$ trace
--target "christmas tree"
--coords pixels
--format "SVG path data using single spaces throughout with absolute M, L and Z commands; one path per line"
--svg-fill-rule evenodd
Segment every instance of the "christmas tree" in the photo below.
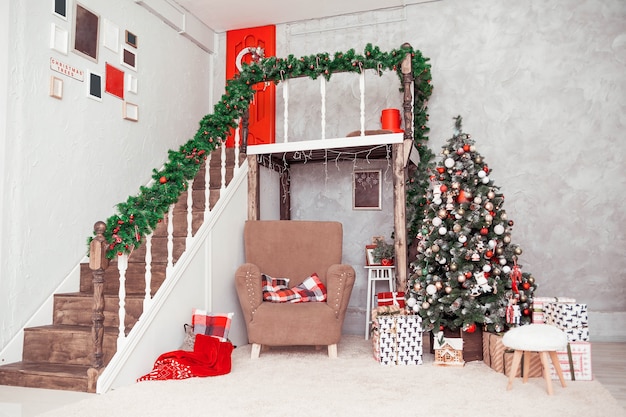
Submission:
M 523 251 L 518 245 L 513 243 L 511 234 L 514 223 L 503 208 L 504 198 L 490 176 L 491 172 L 483 157 L 476 151 L 474 140 L 461 130 L 461 117 L 457 116 L 454 135 L 443 148 L 442 160 L 431 174 L 423 223 L 418 235 L 417 259 L 412 264 L 413 272 L 410 277 L 407 298 L 408 306 L 422 317 L 425 330 L 461 329 L 472 333 L 478 325 L 489 331 L 501 332 L 510 326 L 530 323 L 532 318 L 532 297 L 536 287 L 535 279 L 528 273 L 521 271 L 521 265 L 516 262 Z

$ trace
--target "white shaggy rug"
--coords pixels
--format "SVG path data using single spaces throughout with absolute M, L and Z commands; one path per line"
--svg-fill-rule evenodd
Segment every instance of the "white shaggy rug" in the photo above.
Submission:
M 490 369 L 482 362 L 469 362 L 463 368 L 432 366 L 433 355 L 425 352 L 423 366 L 382 366 L 372 358 L 371 342 L 357 336 L 344 336 L 338 347 L 338 359 L 328 359 L 326 349 L 316 350 L 312 347 L 276 348 L 262 352 L 258 360 L 250 360 L 250 344 L 234 350 L 232 373 L 223 376 L 172 381 L 147 381 L 134 384 L 43 414 L 47 417 L 91 416 L 95 417 L 156 416 L 217 416 L 221 417 L 238 416 L 419 416 L 439 417 L 462 416 L 466 417 L 537 416 L 555 417 L 560 416 L 613 417 L 626 415 L 625 411 L 598 381 L 569 381 L 566 389 L 554 380 L 554 396 L 548 396 L 543 378 L 531 378 L 526 386 L 516 379 L 513 390 L 506 391 L 507 377 Z

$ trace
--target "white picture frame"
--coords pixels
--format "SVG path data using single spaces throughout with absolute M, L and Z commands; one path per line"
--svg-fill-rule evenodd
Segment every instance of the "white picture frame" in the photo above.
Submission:
M 138 106 L 139 105 L 125 101 L 123 103 L 123 119 L 135 122 L 139 121 L 138 120 Z
M 86 82 L 87 96 L 88 97 L 96 101 L 102 102 L 102 98 L 104 93 L 104 80 L 102 74 L 88 71 L 87 84 Z
M 119 26 L 118 26 L 109 20 L 103 17 L 102 23 L 103 29 L 102 28 L 103 36 L 103 46 L 115 53 L 118 53 L 119 50 L 120 40 L 119 38 L 120 32 Z
M 134 94 L 137 94 L 137 82 L 138 84 L 137 78 L 134 74 L 126 73 L 126 83 L 127 91 Z
M 63 97 L 63 79 L 59 78 L 55 76 L 51 76 L 50 79 L 50 88 L 49 95 L 54 98 L 61 100 Z
M 136 52 L 124 46 L 122 46 L 120 53 L 120 64 L 134 71 L 137 71 L 137 56 Z
M 67 30 L 59 26 L 54 23 L 51 24 L 51 29 L 50 48 L 64 55 L 68 55 L 69 41 L 69 34 Z

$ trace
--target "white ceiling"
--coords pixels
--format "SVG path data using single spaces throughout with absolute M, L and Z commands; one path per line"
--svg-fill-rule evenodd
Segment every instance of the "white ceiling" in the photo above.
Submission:
M 172 0 L 197 17 L 210 28 L 219 33 L 229 30 L 254 27 L 349 14 L 381 9 L 399 7 L 406 5 L 428 2 L 430 0 L 236 0 L 232 3 L 224 0 Z

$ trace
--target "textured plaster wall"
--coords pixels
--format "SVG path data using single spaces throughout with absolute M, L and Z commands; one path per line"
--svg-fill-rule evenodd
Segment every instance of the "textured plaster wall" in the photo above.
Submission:
M 0 224 L 0 350 L 86 254 L 86 238 L 91 234 L 94 221 L 105 219 L 114 213 L 114 206 L 139 190 L 150 179 L 152 168 L 159 168 L 166 161 L 168 149 L 175 149 L 194 135 L 199 119 L 211 110 L 210 95 L 211 57 L 143 8 L 127 0 L 81 0 L 83 5 L 119 26 L 121 43 L 125 28 L 138 35 L 137 63 L 138 95 L 128 95 L 128 100 L 139 105 L 139 123 L 122 120 L 122 100 L 105 93 L 101 103 L 86 97 L 86 84 L 50 70 L 51 57 L 78 68 L 103 75 L 105 62 L 110 62 L 125 71 L 132 71 L 119 65 L 119 55 L 100 45 L 99 61 L 95 63 L 72 53 L 65 55 L 49 49 L 51 22 L 71 31 L 72 9 L 67 22 L 51 14 L 51 2 L 11 2 L 7 8 L 7 26 L 1 24 L 0 41 L 7 40 L 10 50 L 0 49 L 7 69 L 7 78 L 0 73 L 0 99 L 7 101 L 6 126 L 2 125 L 1 175 Z M 49 79 L 52 74 L 64 80 L 63 100 L 48 97 Z
M 431 59 L 434 91 L 429 106 L 430 145 L 436 153 L 453 133 L 453 117 L 460 114 L 464 119 L 464 131 L 472 135 L 481 154 L 494 172 L 491 176 L 506 196 L 505 208 L 515 223 L 513 238 L 524 250 L 521 260 L 524 270 L 534 273 L 539 285 L 538 296 L 572 296 L 589 305 L 592 315 L 591 336 L 604 332 L 617 332 L 619 338 L 626 339 L 618 324 L 626 317 L 625 271 L 626 180 L 622 174 L 626 145 L 622 138 L 625 126 L 626 68 L 626 3 L 621 0 L 534 0 L 519 2 L 446 0 L 396 9 L 278 26 L 278 56 L 344 51 L 352 47 L 361 52 L 368 42 L 390 51 L 407 41 Z M 351 303 L 354 322 L 363 323 L 365 276 L 361 266 L 363 245 L 372 235 L 385 234 L 393 227 L 388 212 L 364 213 L 349 211 L 350 197 L 346 179 L 355 167 L 342 163 L 337 171 L 332 161 L 327 167 L 306 166 L 293 172 L 293 218 L 319 219 L 338 218 L 344 222 L 346 237 L 345 255 L 360 274 Z M 328 100 L 329 118 L 328 137 L 340 136 L 359 127 L 358 78 L 333 87 Z M 320 104 L 303 97 L 319 95 L 319 86 L 298 81 L 300 100 L 291 88 L 289 107 L 289 138 L 318 138 Z M 400 106 L 395 81 L 382 82 L 367 76 L 368 98 L 366 128 L 377 128 L 381 108 Z M 277 122 L 279 135 L 283 134 L 282 120 Z M 282 114 L 283 104 L 278 100 L 278 114 Z

